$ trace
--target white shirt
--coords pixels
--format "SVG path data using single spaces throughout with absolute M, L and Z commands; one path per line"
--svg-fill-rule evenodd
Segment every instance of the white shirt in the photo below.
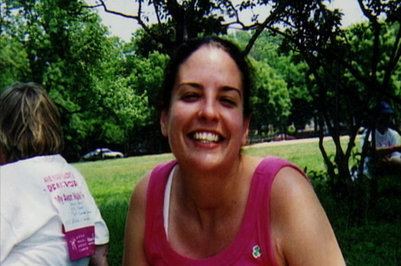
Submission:
M 1 266 L 12 265 L 88 265 L 89 259 L 88 257 L 72 262 L 69 257 L 62 227 L 79 228 L 86 224 L 91 224 L 95 226 L 95 245 L 108 244 L 109 236 L 107 226 L 103 220 L 84 179 L 77 169 L 70 165 L 59 155 L 40 156 L 0 166 L 0 183 L 1 193 L 0 224 L 1 228 L 0 243 L 0 262 Z M 79 197 L 71 198 L 69 202 L 62 202 L 59 196 L 80 195 Z M 76 212 L 76 207 L 80 212 Z
M 375 130 L 375 140 L 376 148 L 381 148 L 390 147 L 394 146 L 401 145 L 401 138 L 397 131 L 394 130 L 390 128 L 389 128 L 382 134 L 377 130 Z M 364 174 L 370 177 L 371 173 L 369 171 L 369 163 L 371 159 L 371 158 L 367 157 L 366 159 L 365 157 L 364 168 Z M 399 152 L 394 152 L 389 155 L 390 158 L 401 157 L 401 153 Z M 369 141 L 371 141 L 372 137 L 370 135 L 369 137 Z M 365 139 L 365 137 L 362 138 Z M 363 146 L 363 141 L 362 144 Z
M 401 141 L 400 136 L 397 131 L 389 128 L 382 134 L 377 130 L 375 132 L 375 136 L 376 148 L 381 148 L 390 147 L 394 146 L 401 145 Z M 388 157 L 400 157 L 401 153 L 399 152 L 394 152 Z

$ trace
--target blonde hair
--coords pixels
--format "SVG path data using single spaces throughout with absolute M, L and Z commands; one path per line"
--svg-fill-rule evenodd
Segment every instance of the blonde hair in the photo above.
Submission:
M 31 83 L 18 83 L 6 89 L 0 96 L 0 151 L 5 157 L 7 163 L 40 155 L 47 155 L 56 154 L 60 152 L 63 146 L 63 139 L 59 113 L 56 106 L 50 99 L 45 90 L 38 84 L 30 82 Z

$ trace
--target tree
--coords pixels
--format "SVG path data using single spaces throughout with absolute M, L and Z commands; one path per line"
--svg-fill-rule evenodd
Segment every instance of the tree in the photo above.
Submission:
M 326 164 L 330 176 L 334 183 L 341 187 L 350 180 L 349 163 L 351 152 L 355 144 L 355 138 L 358 130 L 363 124 L 373 103 L 382 95 L 396 102 L 401 102 L 396 95 L 393 82 L 391 78 L 399 67 L 399 61 L 401 54 L 401 30 L 400 26 L 401 18 L 400 13 L 401 7 L 394 1 L 379 2 L 358 0 L 358 2 L 362 10 L 369 20 L 366 25 L 372 32 L 371 37 L 355 38 L 355 42 L 349 41 L 349 30 L 339 28 L 341 15 L 338 10 L 328 10 L 323 1 L 312 0 L 300 2 L 287 2 L 283 12 L 269 29 L 283 36 L 290 49 L 297 51 L 308 65 L 310 76 L 310 82 L 315 85 L 310 87 L 310 93 L 313 99 L 313 106 L 317 110 L 321 132 L 319 146 Z M 330 159 L 323 145 L 324 130 L 326 126 L 336 146 L 334 160 Z M 342 126 L 350 137 L 347 147 L 343 149 L 339 138 L 343 132 Z M 388 38 L 385 43 L 387 26 L 394 29 L 396 38 Z M 355 53 L 359 46 L 366 50 L 361 54 Z
M 223 24 L 223 13 L 232 12 L 233 7 L 229 1 L 179 1 L 175 0 L 169 1 L 158 0 L 140 1 L 136 1 L 138 10 L 138 15 L 128 15 L 108 8 L 106 1 L 98 0 L 97 4 L 86 7 L 94 8 L 101 7 L 107 12 L 136 20 L 142 28 L 144 34 L 141 39 L 143 41 L 141 46 L 144 51 L 143 55 L 147 54 L 150 48 L 156 49 L 161 52 L 171 53 L 175 48 L 178 45 L 188 38 L 193 38 L 201 34 L 205 35 L 212 34 L 226 33 L 228 25 Z M 152 8 L 156 23 L 150 21 L 150 19 L 143 10 Z M 221 12 L 214 12 L 217 10 Z
M 121 75 L 125 77 L 127 81 L 127 85 L 138 95 L 144 95 L 146 98 L 145 104 L 147 112 L 147 117 L 138 125 L 133 127 L 130 131 L 128 138 L 129 146 L 128 151 L 133 154 L 154 153 L 166 152 L 166 150 L 160 130 L 158 119 L 158 112 L 157 108 L 158 102 L 158 96 L 160 93 L 162 81 L 164 73 L 164 69 L 167 62 L 168 56 L 157 52 L 151 52 L 147 57 L 137 56 L 135 48 L 135 39 L 133 42 L 127 44 L 124 48 L 125 57 L 123 64 L 123 70 Z
M 268 67 L 274 69 L 275 73 L 286 82 L 287 92 L 281 97 L 286 98 L 289 96 L 291 103 L 291 109 L 281 113 L 287 117 L 281 119 L 280 113 L 276 116 L 281 123 L 281 128 L 288 126 L 288 124 L 294 124 L 297 129 L 303 129 L 304 127 L 313 117 L 314 112 L 311 106 L 312 97 L 308 92 L 305 74 L 307 71 L 307 67 L 305 63 L 299 60 L 299 56 L 295 53 L 291 51 L 285 51 L 281 49 L 283 41 L 282 37 L 278 35 L 273 35 L 265 29 L 260 35 L 249 52 L 249 56 L 257 61 L 265 63 Z M 247 32 L 239 31 L 235 33 L 235 40 L 239 42 L 241 47 L 245 48 L 252 36 L 252 32 Z M 270 83 L 266 80 L 266 84 Z
M 290 113 L 291 103 L 286 81 L 280 77 L 273 68 L 272 68 L 264 61 L 260 62 L 253 60 L 252 64 L 253 64 L 255 76 L 254 78 L 255 82 L 254 87 L 255 91 L 253 92 L 252 103 L 254 110 L 252 118 L 252 126 L 260 129 L 270 124 L 276 127 L 282 132 L 286 132 L 286 128 L 288 123 L 288 117 Z
M 167 54 L 171 54 L 178 45 L 187 39 L 207 35 L 213 35 L 226 34 L 231 26 L 236 26 L 244 30 L 257 29 L 253 37 L 245 49 L 246 55 L 250 50 L 254 42 L 266 26 L 276 19 L 277 15 L 281 12 L 284 5 L 279 1 L 260 0 L 254 1 L 239 1 L 235 5 L 233 1 L 223 0 L 207 0 L 203 1 L 191 0 L 180 1 L 176 0 L 149 0 L 145 1 L 139 0 L 134 0 L 137 6 L 136 11 L 136 15 L 130 15 L 126 13 L 110 9 L 106 0 L 93 0 L 94 4 L 84 6 L 90 8 L 103 8 L 106 12 L 135 20 L 143 30 L 141 49 L 147 53 L 149 46 Z M 242 20 L 243 12 L 248 11 L 252 12 L 256 8 L 266 6 L 265 10 L 270 10 L 269 15 L 260 22 L 258 12 L 255 13 L 247 23 Z M 151 10 L 150 13 L 154 15 L 154 19 L 150 17 L 145 10 Z

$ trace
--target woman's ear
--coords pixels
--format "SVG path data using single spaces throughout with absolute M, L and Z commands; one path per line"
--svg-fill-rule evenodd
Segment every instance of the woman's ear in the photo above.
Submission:
M 163 136 L 168 137 L 168 131 L 167 129 L 168 125 L 167 127 L 168 121 L 168 115 L 166 111 L 162 111 L 161 113 L 160 120 L 161 131 L 163 135 Z

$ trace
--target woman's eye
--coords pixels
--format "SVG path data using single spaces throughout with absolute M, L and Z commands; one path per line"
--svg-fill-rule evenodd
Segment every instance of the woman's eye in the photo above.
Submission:
M 230 98 L 223 97 L 225 98 L 221 98 L 221 102 L 225 105 L 230 107 L 234 107 L 238 105 L 237 104 L 236 101 Z
M 187 102 L 192 102 L 197 100 L 200 96 L 198 94 L 194 93 L 187 93 L 189 94 L 185 94 L 181 96 L 181 99 Z

